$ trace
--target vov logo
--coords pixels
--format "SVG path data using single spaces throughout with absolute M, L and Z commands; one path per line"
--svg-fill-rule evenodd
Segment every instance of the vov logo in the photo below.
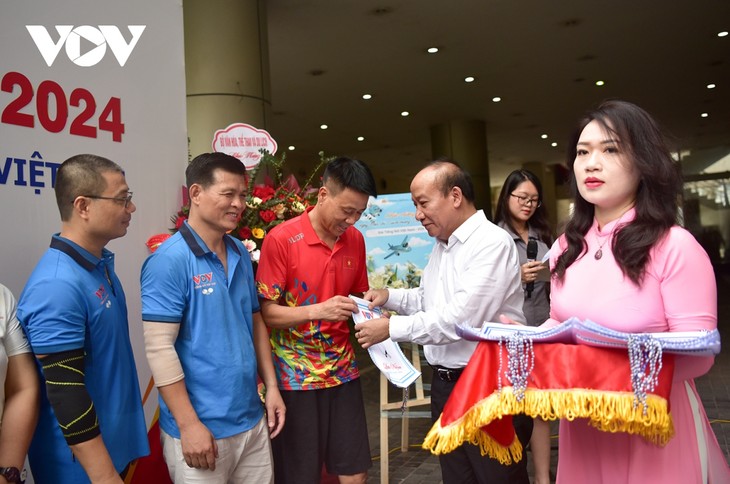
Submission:
M 208 272 L 210 273 L 206 273 L 193 276 L 193 280 L 196 285 L 198 285 L 202 283 L 212 282 L 212 272 Z
M 127 43 L 119 28 L 113 25 L 100 25 L 96 27 L 85 25 L 75 27 L 71 25 L 56 25 L 55 29 L 58 35 L 58 40 L 54 41 L 46 28 L 41 25 L 27 25 L 26 28 L 31 36 L 46 63 L 49 67 L 53 65 L 61 49 L 65 45 L 66 54 L 73 63 L 82 67 L 90 67 L 99 63 L 104 58 L 108 45 L 120 66 L 124 66 L 146 27 L 145 25 L 131 25 L 127 27 L 132 37 L 129 43 Z M 82 53 L 82 38 L 91 48 Z

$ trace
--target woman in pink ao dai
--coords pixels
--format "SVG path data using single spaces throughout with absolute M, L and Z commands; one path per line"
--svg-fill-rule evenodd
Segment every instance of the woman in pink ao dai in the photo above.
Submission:
M 607 101 L 583 118 L 569 144 L 568 164 L 573 176 L 574 212 L 563 234 L 551 248 L 551 268 L 553 272 L 550 319 L 544 324 L 553 326 L 573 316 L 624 332 L 672 332 L 716 329 L 717 323 L 717 295 L 713 270 L 707 255 L 691 234 L 676 224 L 682 180 L 657 125 L 651 116 L 638 106 L 623 101 Z M 578 484 L 655 483 L 730 483 L 730 471 L 702 406 L 693 379 L 707 372 L 713 364 L 713 357 L 677 356 L 669 404 L 676 434 L 664 448 L 631 434 L 602 432 L 588 425 L 585 420 L 560 421 L 558 483 Z

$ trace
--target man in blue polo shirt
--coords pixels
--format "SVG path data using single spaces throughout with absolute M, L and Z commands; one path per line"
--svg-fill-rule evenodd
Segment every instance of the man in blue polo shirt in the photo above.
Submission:
M 189 218 L 175 235 L 162 244 L 147 260 L 142 269 L 142 307 L 147 355 L 160 396 L 160 419 L 164 458 L 175 483 L 265 483 L 273 480 L 270 439 L 280 432 L 284 422 L 284 405 L 278 389 L 267 331 L 260 313 L 250 257 L 241 242 L 226 234 L 237 225 L 245 204 L 245 167 L 238 159 L 222 153 L 208 153 L 197 156 L 187 167 L 186 178 L 190 201 Z M 257 390 L 257 374 L 266 386 L 266 416 Z
M 65 161 L 57 171 L 55 192 L 62 222 L 61 233 L 53 236 L 50 247 L 38 263 L 19 299 L 17 314 L 42 370 L 43 391 L 38 425 L 29 452 L 30 465 L 36 483 L 75 484 L 92 482 L 121 483 L 120 475 L 132 460 L 150 453 L 135 364 L 129 337 L 125 295 L 114 270 L 114 255 L 104 247 L 111 240 L 125 235 L 135 208 L 122 168 L 110 160 L 94 155 L 77 155 Z

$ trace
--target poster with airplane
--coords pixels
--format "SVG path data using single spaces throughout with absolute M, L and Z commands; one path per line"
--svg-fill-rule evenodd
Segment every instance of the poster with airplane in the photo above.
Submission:
M 415 218 L 415 209 L 409 193 L 381 195 L 377 198 L 370 198 L 366 209 L 356 226 L 363 234 L 365 239 L 371 287 L 413 287 L 418 285 L 420 275 L 428 260 L 434 241 Z

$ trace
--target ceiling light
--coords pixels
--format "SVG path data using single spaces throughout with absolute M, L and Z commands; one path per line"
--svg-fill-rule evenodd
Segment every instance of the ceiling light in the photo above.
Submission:
M 432 54 L 438 53 L 439 52 L 439 48 L 437 47 L 431 47 L 427 49 L 427 53 Z
M 475 77 L 471 76 L 468 76 L 464 78 L 464 80 L 465 82 L 470 83 L 475 81 Z
M 365 140 L 366 139 L 362 136 L 358 136 L 357 139 L 357 141 L 361 141 L 360 142 Z
M 728 31 L 722 31 L 717 34 L 719 38 L 720 37 L 724 37 L 728 36 Z
M 542 134 L 541 137 L 543 139 L 547 139 L 548 137 L 548 135 L 546 134 Z
M 295 150 L 295 146 L 294 145 L 290 145 L 288 148 L 289 151 L 293 151 Z
M 600 80 L 598 81 L 596 81 L 595 85 L 598 86 L 602 86 L 606 83 L 604 81 Z
M 557 142 L 554 142 L 552 143 L 551 144 L 552 147 L 557 147 L 558 143 L 557 145 Z
M 362 97 L 362 99 L 366 100 L 370 100 L 372 97 L 372 95 L 370 94 L 364 94 Z
M 711 83 L 706 86 L 709 89 L 713 89 L 717 86 L 713 83 Z
M 324 124 L 323 124 L 319 127 L 323 130 L 324 130 L 328 129 L 328 125 Z
M 409 116 L 410 113 L 407 111 L 402 111 L 401 114 L 401 116 L 405 117 Z
M 709 114 L 705 112 L 706 113 L 701 113 L 701 117 L 703 118 L 707 118 L 709 115 Z
M 500 102 L 502 99 L 500 98 L 502 97 L 496 96 L 492 98 L 492 101 L 496 103 Z

